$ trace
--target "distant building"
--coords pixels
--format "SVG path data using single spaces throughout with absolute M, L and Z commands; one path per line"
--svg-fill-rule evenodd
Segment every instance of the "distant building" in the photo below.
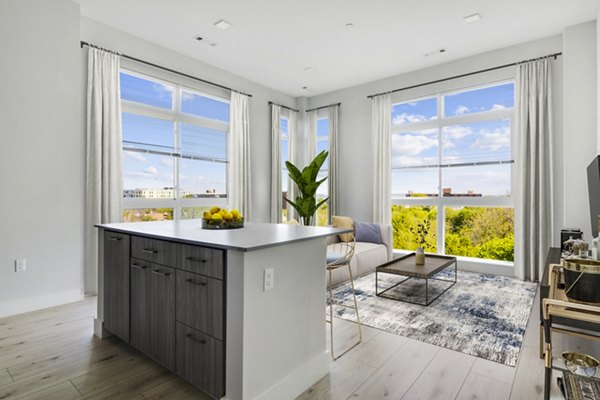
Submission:
M 468 190 L 467 193 L 452 193 L 452 188 L 443 188 L 442 193 L 443 191 L 443 197 L 482 197 L 482 193 L 476 193 L 472 190 Z M 438 193 L 416 193 L 413 191 L 408 191 L 405 197 L 438 197 Z
M 123 198 L 142 198 L 163 199 L 176 198 L 176 190 L 172 187 L 165 187 L 160 189 L 149 189 L 145 188 L 127 189 L 123 189 Z M 192 192 L 188 190 L 180 190 L 180 197 L 188 197 L 192 195 Z

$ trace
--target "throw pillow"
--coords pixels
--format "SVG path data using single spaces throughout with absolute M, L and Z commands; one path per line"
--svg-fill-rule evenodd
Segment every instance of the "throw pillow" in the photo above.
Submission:
M 352 218 L 345 216 L 332 216 L 333 223 L 333 227 L 335 228 L 354 229 L 354 226 Z M 352 240 L 352 234 L 340 234 L 339 236 L 341 241 L 348 242 Z
M 355 236 L 357 242 L 366 242 L 378 244 L 382 244 L 380 233 L 379 225 L 374 223 L 354 222 L 355 230 Z

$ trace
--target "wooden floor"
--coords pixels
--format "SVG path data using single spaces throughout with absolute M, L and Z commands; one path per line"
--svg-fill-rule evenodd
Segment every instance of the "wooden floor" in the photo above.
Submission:
M 52 400 L 89 399 L 178 399 L 206 399 L 201 393 L 182 380 L 115 338 L 100 340 L 92 335 L 93 318 L 96 310 L 96 297 L 89 297 L 81 302 L 6 318 L 0 320 L 0 399 L 37 399 Z M 542 398 L 543 361 L 538 358 L 538 312 L 534 306 L 517 368 L 513 368 L 367 327 L 363 327 L 363 343 L 337 361 L 330 364 L 330 372 L 297 399 L 515 399 L 533 400 Z M 335 345 L 341 348 L 355 339 L 356 329 L 352 324 L 336 319 Z M 585 351 L 577 342 L 568 344 Z M 553 398 L 560 399 L 559 395 L 554 393 Z M 558 344 L 567 342 L 559 339 Z

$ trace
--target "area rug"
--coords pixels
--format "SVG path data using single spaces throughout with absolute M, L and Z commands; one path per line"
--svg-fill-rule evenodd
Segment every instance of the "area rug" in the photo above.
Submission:
M 427 307 L 375 296 L 375 272 L 354 280 L 359 307 L 361 323 L 371 327 L 511 366 L 516 364 L 537 287 L 536 283 L 522 281 L 507 277 L 458 271 L 458 283 Z M 386 293 L 395 296 L 411 296 L 413 300 L 423 301 L 419 297 L 423 291 L 424 280 L 411 279 Z M 337 302 L 352 302 L 350 282 L 334 288 L 334 297 Z M 341 307 L 334 307 L 334 315 L 342 319 L 354 320 L 354 311 Z M 380 289 L 383 285 L 387 287 L 399 281 L 401 277 L 385 274 L 379 274 Z M 448 284 L 430 279 L 429 286 L 434 293 L 438 293 Z M 435 277 L 452 279 L 454 271 L 445 270 Z

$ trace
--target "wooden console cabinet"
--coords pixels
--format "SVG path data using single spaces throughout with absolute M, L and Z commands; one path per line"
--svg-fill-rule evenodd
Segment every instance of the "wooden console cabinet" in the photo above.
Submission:
M 104 328 L 193 384 L 213 398 L 221 398 L 225 393 L 225 366 L 224 354 L 225 310 L 224 285 L 225 251 L 218 249 L 172 242 L 104 230 L 104 307 L 105 311 Z

